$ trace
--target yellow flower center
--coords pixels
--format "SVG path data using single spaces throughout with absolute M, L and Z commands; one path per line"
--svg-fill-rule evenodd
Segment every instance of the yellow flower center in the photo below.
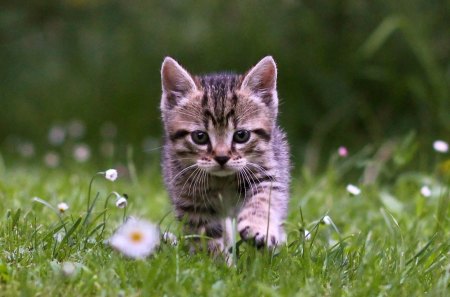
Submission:
M 133 243 L 139 243 L 141 242 L 143 238 L 143 234 L 141 232 L 137 231 L 133 231 L 132 233 L 131 231 L 130 238 Z

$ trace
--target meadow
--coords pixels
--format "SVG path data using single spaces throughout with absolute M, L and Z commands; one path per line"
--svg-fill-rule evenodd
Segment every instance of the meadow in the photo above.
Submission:
M 246 243 L 236 242 L 236 262 L 228 266 L 223 259 L 213 259 L 205 253 L 189 254 L 187 240 L 180 232 L 180 224 L 174 220 L 161 177 L 158 158 L 151 158 L 139 167 L 131 155 L 123 165 L 116 165 L 120 177 L 114 181 L 107 180 L 101 173 L 110 168 L 97 168 L 96 163 L 68 161 L 52 168 L 35 162 L 12 162 L 3 157 L 0 164 L 0 296 L 450 296 L 449 160 L 447 154 L 429 149 L 426 153 L 434 161 L 431 167 L 420 164 L 413 136 L 394 143 L 388 142 L 378 147 L 368 146 L 347 155 L 336 152 L 330 155 L 327 166 L 315 174 L 302 164 L 294 167 L 289 217 L 286 223 L 288 242 L 274 251 L 258 250 Z M 111 248 L 107 241 L 128 215 L 159 223 L 162 231 L 170 231 L 178 237 L 178 245 L 163 242 L 147 259 L 131 259 Z M 107 198 L 112 191 L 128 196 L 126 208 L 116 208 L 114 195 Z M 57 210 L 60 202 L 66 203 L 69 209 Z M 93 207 L 87 210 L 88 200 Z
M 3 1 L 0 5 L 0 260 L 0 297 L 12 296 L 450 296 L 449 228 L 450 160 L 448 145 L 432 147 L 437 138 L 450 142 L 450 4 L 449 0 L 301 1 L 242 0 L 212 1 L 117 1 Z M 279 71 L 280 125 L 288 132 L 293 164 L 287 243 L 273 251 L 258 250 L 236 238 L 232 265 L 203 253 L 192 255 L 188 250 L 189 238 L 182 237 L 180 225 L 174 218 L 162 181 L 158 149 L 162 131 L 160 111 L 161 64 L 166 55 L 174 58 L 195 74 L 222 71 L 244 72 L 266 55 L 274 56 Z M 169 231 L 179 239 L 176 245 L 163 242 L 144 259 L 131 259 L 113 247 L 113 237 L 129 216 L 159 224 L 161 232 Z M 114 182 L 105 178 L 104 172 L 115 168 L 120 174 Z M 337 148 L 345 144 L 347 155 Z

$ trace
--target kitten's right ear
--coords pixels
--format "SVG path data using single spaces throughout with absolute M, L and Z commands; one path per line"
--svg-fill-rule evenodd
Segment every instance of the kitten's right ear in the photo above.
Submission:
M 191 75 L 181 66 L 173 59 L 169 57 L 166 57 L 162 65 L 161 72 L 162 87 L 163 93 L 161 104 L 161 109 L 164 110 L 175 106 L 189 93 L 196 90 L 197 88 L 193 79 Z

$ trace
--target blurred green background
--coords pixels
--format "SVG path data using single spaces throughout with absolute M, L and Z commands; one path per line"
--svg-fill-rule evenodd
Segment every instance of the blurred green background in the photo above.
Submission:
M 321 155 L 343 145 L 356 149 L 371 143 L 379 143 L 415 131 L 420 144 L 429 149 L 433 139 L 450 140 L 450 104 L 449 93 L 450 71 L 450 1 L 411 0 L 405 1 L 378 0 L 374 1 L 349 0 L 219 1 L 199 0 L 195 1 L 167 0 L 162 1 L 54 0 L 38 1 L 2 1 L 0 8 L 0 149 L 7 153 L 21 152 L 25 156 L 39 156 L 49 149 L 60 150 L 58 141 L 49 140 L 51 127 L 64 129 L 63 141 L 69 141 L 91 147 L 92 154 L 103 152 L 114 158 L 120 158 L 120 151 L 107 146 L 133 145 L 138 152 L 158 151 L 161 129 L 159 112 L 160 86 L 160 66 L 165 56 L 172 56 L 194 74 L 226 70 L 244 72 L 266 55 L 273 55 L 279 67 L 279 95 L 282 100 L 280 122 L 288 133 L 294 159 L 298 162 L 307 161 L 313 166 L 320 162 Z

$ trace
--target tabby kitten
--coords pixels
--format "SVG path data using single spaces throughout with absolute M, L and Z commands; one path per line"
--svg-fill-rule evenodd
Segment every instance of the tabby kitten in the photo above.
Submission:
M 243 240 L 252 241 L 258 247 L 266 246 L 271 247 L 284 242 L 287 238 L 282 224 L 286 217 L 289 197 L 290 168 L 288 146 L 284 132 L 277 125 L 278 101 L 276 86 L 277 70 L 273 58 L 269 56 L 264 58 L 244 75 L 239 75 L 226 73 L 200 76 L 192 76 L 173 59 L 167 56 L 162 65 L 162 91 L 161 108 L 165 134 L 162 165 L 165 183 L 172 201 L 177 218 L 185 222 L 185 232 L 189 234 L 203 234 L 209 237 L 208 248 L 211 252 L 223 251 L 229 244 L 231 229 L 230 217 L 237 217 L 237 228 Z

